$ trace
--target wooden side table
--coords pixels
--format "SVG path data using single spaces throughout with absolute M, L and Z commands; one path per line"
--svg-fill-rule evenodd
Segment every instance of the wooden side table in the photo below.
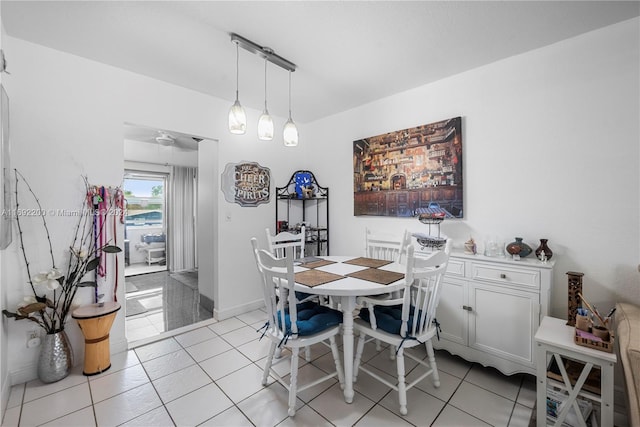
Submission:
M 77 321 L 85 339 L 85 354 L 83 374 L 88 376 L 99 374 L 109 369 L 111 365 L 110 360 L 110 351 L 109 332 L 118 311 L 121 307 L 120 303 L 116 302 L 107 302 L 103 304 L 93 304 L 80 307 L 73 311 L 72 316 Z
M 549 381 L 547 377 L 548 356 L 554 357 L 562 375 L 564 384 L 558 382 L 561 388 L 568 392 L 566 403 L 558 416 L 555 426 L 561 426 L 572 406 L 576 414 L 580 414 L 576 399 L 579 395 L 600 403 L 601 420 L 600 427 L 614 427 L 614 404 L 613 400 L 614 384 L 614 366 L 617 360 L 615 353 L 609 353 L 577 345 L 574 341 L 575 328 L 567 325 L 565 320 L 549 317 L 544 317 L 535 336 L 536 345 L 537 383 L 537 427 L 547 426 L 547 388 Z M 583 391 L 583 386 L 594 365 L 599 366 L 601 370 L 600 381 L 600 396 Z M 584 367 L 574 385 L 572 385 L 562 361 L 563 357 L 583 363 Z M 583 419 L 580 425 L 585 426 L 586 424 Z

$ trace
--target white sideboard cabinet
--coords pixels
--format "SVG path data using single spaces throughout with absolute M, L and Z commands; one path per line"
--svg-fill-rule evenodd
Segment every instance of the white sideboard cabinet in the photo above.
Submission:
M 520 372 L 536 375 L 534 336 L 542 320 L 549 312 L 554 260 L 543 263 L 532 257 L 515 261 L 509 258 L 490 257 L 452 252 L 445 278 L 436 317 L 441 326 L 440 339 L 434 341 L 434 347 L 446 350 L 467 360 L 494 367 L 508 375 Z

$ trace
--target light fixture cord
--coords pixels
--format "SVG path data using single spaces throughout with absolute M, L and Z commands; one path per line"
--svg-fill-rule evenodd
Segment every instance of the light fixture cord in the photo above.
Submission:
M 267 111 L 267 58 L 265 55 L 265 83 L 264 87 L 265 95 L 265 111 Z
M 239 94 L 239 44 L 240 43 L 236 42 L 236 90 L 236 100 L 238 100 Z
M 289 70 L 289 118 L 291 121 L 291 70 Z

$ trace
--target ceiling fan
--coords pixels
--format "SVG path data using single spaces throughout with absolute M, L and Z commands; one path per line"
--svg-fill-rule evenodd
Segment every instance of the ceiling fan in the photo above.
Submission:
M 171 146 L 175 144 L 175 137 L 163 131 L 157 131 L 160 135 L 155 138 L 156 142 L 161 145 L 166 146 Z

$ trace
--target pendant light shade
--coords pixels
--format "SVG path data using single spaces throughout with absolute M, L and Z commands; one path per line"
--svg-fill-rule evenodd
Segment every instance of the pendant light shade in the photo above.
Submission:
M 287 146 L 297 146 L 299 137 L 297 127 L 290 117 L 284 127 L 283 133 L 284 145 Z
M 259 117 L 258 126 L 258 138 L 261 140 L 272 140 L 274 133 L 274 125 L 273 121 L 268 112 L 269 111 L 265 109 L 264 113 Z
M 233 134 L 244 134 L 246 131 L 246 127 L 247 121 L 245 112 L 239 101 L 239 92 L 238 88 L 239 82 L 239 47 L 236 41 L 236 99 L 229 112 L 228 121 L 228 125 L 229 131 Z
M 284 126 L 283 133 L 283 137 L 284 145 L 289 147 L 298 145 L 298 137 L 299 137 L 297 128 L 291 117 L 291 71 L 289 71 L 289 116 L 287 121 Z
M 261 140 L 272 140 L 274 135 L 274 124 L 272 119 L 268 112 L 267 105 L 267 59 L 265 56 L 265 105 L 264 110 L 262 114 L 259 118 L 258 125 L 258 138 Z
M 229 112 L 229 122 L 228 120 L 229 131 L 233 134 L 245 134 L 246 130 L 246 116 L 245 112 L 243 108 L 237 98 Z

